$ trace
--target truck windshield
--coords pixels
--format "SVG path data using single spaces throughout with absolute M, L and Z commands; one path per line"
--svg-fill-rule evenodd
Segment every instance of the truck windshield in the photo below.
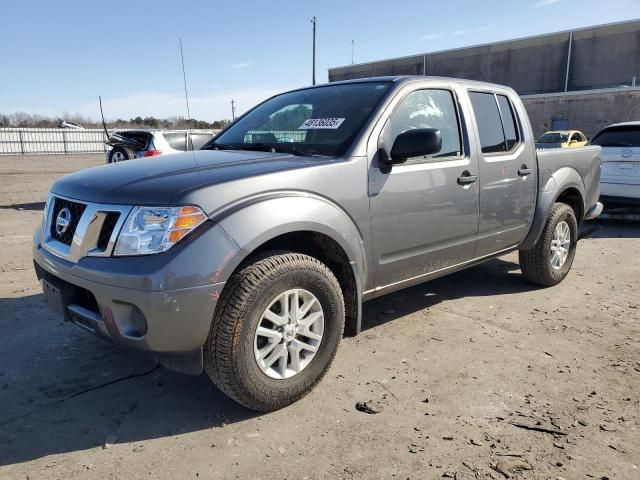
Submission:
M 390 86 L 390 82 L 363 82 L 361 83 L 331 85 L 300 90 L 282 94 L 268 100 L 252 110 L 212 141 L 204 145 L 202 149 L 229 149 L 279 151 L 302 155 L 338 156 L 343 154 L 351 144 Z

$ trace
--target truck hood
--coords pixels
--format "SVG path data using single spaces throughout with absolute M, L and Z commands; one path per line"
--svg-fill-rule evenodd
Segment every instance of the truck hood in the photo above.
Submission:
M 133 160 L 91 168 L 79 171 L 59 179 L 51 189 L 51 193 L 82 201 L 110 204 L 141 205 L 171 205 L 179 202 L 181 193 L 201 187 L 274 172 L 308 167 L 332 160 L 327 158 L 297 156 L 279 153 L 244 151 L 207 151 L 201 150 Z

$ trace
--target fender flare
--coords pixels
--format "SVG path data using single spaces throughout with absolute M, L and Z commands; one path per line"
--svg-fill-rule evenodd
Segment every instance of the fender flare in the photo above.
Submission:
M 538 241 L 542 233 L 550 211 L 553 205 L 562 194 L 569 189 L 574 189 L 578 191 L 582 205 L 582 211 L 586 213 L 585 202 L 585 187 L 582 179 L 579 173 L 574 169 L 570 167 L 563 167 L 551 174 L 548 170 L 545 172 L 541 172 L 541 186 L 536 205 L 533 221 L 530 230 L 525 239 L 519 247 L 520 250 L 527 250 L 534 247 Z M 578 218 L 578 223 L 582 220 Z
M 227 281 L 240 264 L 263 244 L 286 233 L 309 232 L 321 234 L 330 238 L 343 250 L 349 261 L 355 283 L 356 309 L 354 317 L 347 320 L 354 323 L 347 326 L 351 333 L 359 333 L 361 326 L 362 292 L 368 270 L 364 246 L 364 238 L 355 221 L 340 207 L 326 198 L 306 192 L 280 192 L 257 198 L 244 199 L 242 203 L 210 216 L 236 244 L 237 249 L 229 253 L 218 270 L 220 281 Z

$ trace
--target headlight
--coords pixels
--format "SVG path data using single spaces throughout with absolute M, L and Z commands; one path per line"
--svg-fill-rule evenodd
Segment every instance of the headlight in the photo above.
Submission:
M 48 196 L 43 209 L 43 225 L 46 225 L 46 222 L 50 205 L 51 201 L 51 195 Z
M 206 216 L 199 207 L 192 206 L 183 207 L 134 207 L 130 213 L 118 237 L 114 254 L 119 256 L 126 255 L 143 255 L 164 252 L 187 235 L 206 220 Z

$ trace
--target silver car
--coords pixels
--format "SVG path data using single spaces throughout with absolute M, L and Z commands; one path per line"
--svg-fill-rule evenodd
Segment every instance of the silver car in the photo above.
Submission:
M 136 158 L 148 157 L 199 149 L 213 137 L 213 133 L 200 131 L 171 130 L 142 129 L 144 130 L 128 130 L 118 131 L 112 134 L 106 143 L 113 148 L 106 153 L 106 163 L 115 163 Z

